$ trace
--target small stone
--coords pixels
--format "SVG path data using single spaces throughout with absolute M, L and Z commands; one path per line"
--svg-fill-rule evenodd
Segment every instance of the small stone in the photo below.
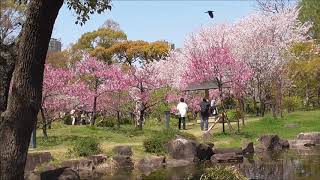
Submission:
M 288 128 L 297 128 L 299 126 L 296 124 L 287 124 L 283 127 Z

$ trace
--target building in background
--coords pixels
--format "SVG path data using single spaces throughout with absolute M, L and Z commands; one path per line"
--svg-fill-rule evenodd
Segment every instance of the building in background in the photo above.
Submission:
M 48 52 L 60 52 L 62 47 L 62 44 L 60 39 L 51 38 L 49 43 Z

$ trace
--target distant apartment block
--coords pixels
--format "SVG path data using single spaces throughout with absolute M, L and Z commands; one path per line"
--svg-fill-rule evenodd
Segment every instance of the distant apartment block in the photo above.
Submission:
M 60 52 L 62 47 L 62 44 L 60 39 L 51 38 L 49 43 L 48 52 Z

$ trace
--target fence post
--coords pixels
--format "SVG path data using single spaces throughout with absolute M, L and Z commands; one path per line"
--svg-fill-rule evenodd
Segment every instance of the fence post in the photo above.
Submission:
M 170 116 L 170 111 L 165 111 L 165 116 L 166 126 L 167 130 L 169 128 Z
M 35 127 L 32 133 L 30 142 L 31 148 L 36 148 L 36 127 Z

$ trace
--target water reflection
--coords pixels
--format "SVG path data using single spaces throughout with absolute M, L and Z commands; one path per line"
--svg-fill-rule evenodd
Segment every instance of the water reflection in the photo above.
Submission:
M 243 163 L 237 164 L 229 164 L 239 169 L 244 175 L 250 179 L 277 180 L 320 180 L 320 148 L 318 147 L 311 150 L 298 151 L 296 150 L 291 150 L 279 152 L 266 152 L 258 154 L 254 156 L 248 157 L 245 158 Z M 112 175 L 95 175 L 95 179 L 122 180 L 130 179 L 145 180 L 181 180 L 183 179 L 198 180 L 206 167 L 212 166 L 212 164 L 205 163 L 207 164 L 202 164 L 183 167 L 169 168 L 165 168 L 152 172 L 129 172 L 119 171 Z

